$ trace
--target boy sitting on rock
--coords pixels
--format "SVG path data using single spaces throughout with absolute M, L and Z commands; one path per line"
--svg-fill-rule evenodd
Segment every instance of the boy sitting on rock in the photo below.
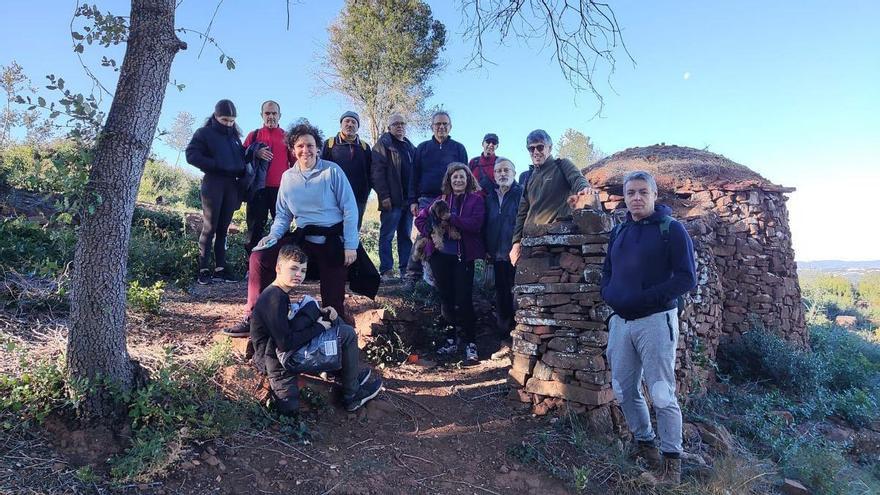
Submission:
M 276 278 L 261 294 L 252 311 L 250 337 L 254 347 L 254 363 L 260 369 L 266 372 L 277 410 L 286 415 L 298 413 L 298 373 L 318 373 L 324 371 L 337 371 L 341 382 L 343 403 L 348 411 L 355 411 L 378 394 L 383 384 L 380 378 L 371 379 L 371 371 L 367 368 L 359 372 L 359 351 L 355 329 L 342 321 L 332 307 L 320 308 L 313 297 L 306 295 L 299 298 L 290 296 L 290 291 L 304 280 L 308 261 L 306 253 L 294 244 L 281 247 L 276 264 Z

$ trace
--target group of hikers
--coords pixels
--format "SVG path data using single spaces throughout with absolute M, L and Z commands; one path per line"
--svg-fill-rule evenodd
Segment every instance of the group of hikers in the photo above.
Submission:
M 347 281 L 351 290 L 374 298 L 381 283 L 400 280 L 410 284 L 423 277 L 431 281 L 439 293 L 442 323 L 449 330 L 435 352 L 448 355 L 460 353 L 466 365 L 479 362 L 473 295 L 475 260 L 483 260 L 495 270 L 496 324 L 487 332 L 506 340 L 514 328 L 515 303 L 512 292 L 524 225 L 547 224 L 566 217 L 593 192 L 584 176 L 570 160 L 552 157 L 553 141 L 541 128 L 527 134 L 526 145 L 532 163 L 516 180 L 514 163 L 495 154 L 500 140 L 494 132 L 484 135 L 481 154 L 469 161 L 465 146 L 451 138 L 452 121 L 448 111 L 436 111 L 431 118 L 432 137 L 415 147 L 407 138 L 406 119 L 402 114 L 391 114 L 386 130 L 372 147 L 359 137 L 360 116 L 351 110 L 341 114 L 339 133 L 325 140 L 320 130 L 303 119 L 284 132 L 279 126 L 281 106 L 271 99 L 260 106 L 263 126 L 243 136 L 235 123 L 237 112 L 231 100 L 220 100 L 203 127 L 196 131 L 186 151 L 187 161 L 204 172 L 201 189 L 204 220 L 199 241 L 199 284 L 235 280 L 225 262 L 226 235 L 234 212 L 246 201 L 248 267 L 246 317 L 222 332 L 232 337 L 250 337 L 256 366 L 268 376 L 275 408 L 284 415 L 298 412 L 298 373 L 335 372 L 346 409 L 353 412 L 378 395 L 383 380 L 368 368 L 360 368 L 356 334 L 343 304 Z M 675 393 L 675 359 L 678 336 L 677 300 L 696 285 L 692 240 L 681 224 L 670 217 L 671 209 L 656 203 L 658 186 L 649 172 L 637 171 L 625 176 L 622 187 L 628 218 L 611 233 L 601 281 L 601 296 L 614 312 L 607 322 L 610 331 L 607 354 L 611 368 L 613 390 L 636 442 L 637 453 L 668 479 L 679 480 L 682 421 Z M 377 193 L 380 219 L 378 271 L 362 247 L 360 229 L 371 189 Z M 640 383 L 644 374 L 656 412 L 660 441 L 659 451 Z M 290 294 L 305 278 L 320 280 L 320 305 L 314 297 Z M 398 274 L 394 272 L 392 243 L 396 235 Z M 267 235 L 263 234 L 270 215 L 273 219 Z

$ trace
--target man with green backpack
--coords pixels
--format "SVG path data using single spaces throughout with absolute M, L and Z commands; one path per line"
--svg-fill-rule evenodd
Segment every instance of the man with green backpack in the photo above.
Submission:
M 679 299 L 696 286 L 693 242 L 684 227 L 670 216 L 671 210 L 668 206 L 656 204 L 657 186 L 653 177 L 643 170 L 626 174 L 623 187 L 624 199 L 628 210 L 626 221 L 615 228 L 610 236 L 601 284 L 601 296 L 614 312 L 608 319 L 609 337 L 606 354 L 611 368 L 612 386 L 637 446 L 637 452 L 666 482 L 679 483 L 681 475 L 682 431 L 681 412 L 676 398 L 675 363 L 679 328 L 678 323 Z M 655 408 L 660 444 L 658 451 L 647 405 L 641 393 L 641 383 L 643 374 Z

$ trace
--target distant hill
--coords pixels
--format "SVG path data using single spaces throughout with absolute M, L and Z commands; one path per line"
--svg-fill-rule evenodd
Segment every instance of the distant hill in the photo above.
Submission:
M 803 270 L 828 271 L 836 272 L 849 271 L 863 271 L 880 270 L 880 260 L 856 261 L 830 260 L 820 260 L 816 261 L 797 261 L 798 269 Z

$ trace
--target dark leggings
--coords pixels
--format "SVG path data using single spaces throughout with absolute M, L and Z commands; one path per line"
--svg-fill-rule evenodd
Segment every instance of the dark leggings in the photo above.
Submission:
M 215 267 L 226 267 L 226 236 L 233 214 L 241 205 L 240 197 L 236 179 L 212 174 L 204 174 L 201 185 L 201 199 L 203 211 L 203 222 L 201 234 L 199 240 L 199 269 L 209 269 L 210 263 L 210 247 L 213 239 Z
M 502 339 L 510 338 L 510 333 L 514 327 L 514 312 L 515 308 L 512 290 L 514 284 L 515 272 L 514 266 L 507 260 L 494 262 L 496 301 L 497 319 L 499 335 Z
M 429 261 L 440 296 L 442 317 L 449 323 L 462 326 L 465 340 L 470 343 L 475 341 L 475 317 L 473 303 L 474 261 L 459 261 L 457 256 L 438 252 L 434 252 L 431 256 Z

